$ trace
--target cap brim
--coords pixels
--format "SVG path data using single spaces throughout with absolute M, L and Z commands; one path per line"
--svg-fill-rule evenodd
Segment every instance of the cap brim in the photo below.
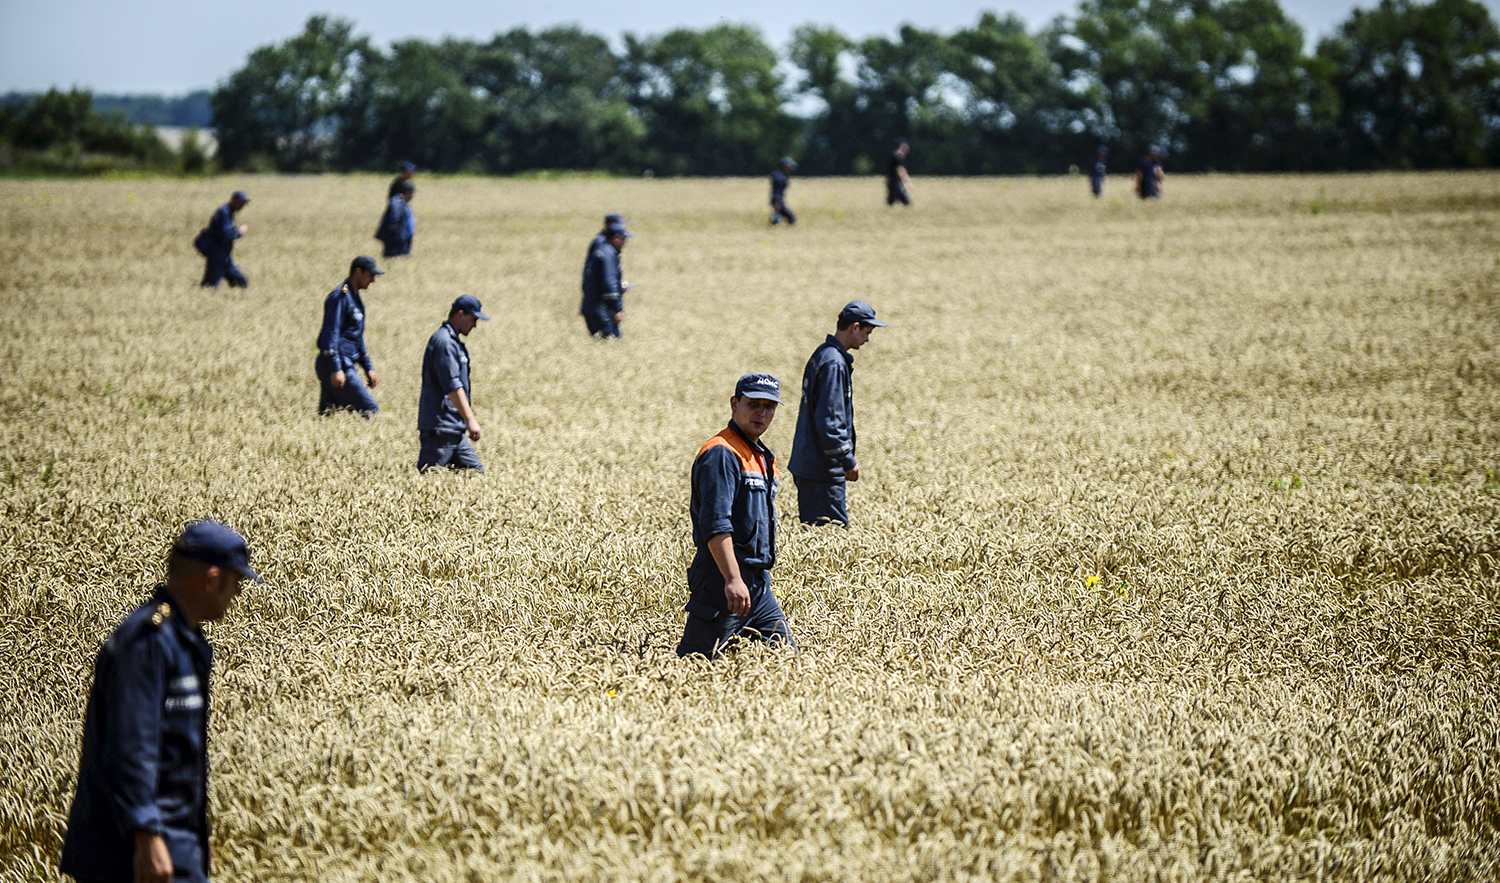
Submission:
M 471 312 L 477 319 L 489 321 L 490 317 L 484 313 L 476 310 Z
M 247 565 L 244 571 L 239 571 L 243 577 L 252 581 L 258 584 L 264 584 L 265 580 L 257 573 Z M 232 568 L 237 570 L 239 568 Z
M 873 318 L 863 319 L 856 320 L 863 324 L 879 327 L 888 327 L 888 323 L 871 317 Z
M 749 398 L 776 402 L 778 404 L 785 404 L 779 399 L 779 395 L 769 393 L 748 391 L 740 394 L 741 398 Z

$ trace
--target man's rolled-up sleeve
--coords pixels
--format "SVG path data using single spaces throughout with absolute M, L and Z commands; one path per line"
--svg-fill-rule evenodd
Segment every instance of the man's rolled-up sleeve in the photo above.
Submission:
M 720 445 L 715 445 L 703 453 L 694 474 L 699 506 L 697 522 L 705 538 L 733 532 L 732 512 L 738 477 L 738 465 L 731 451 Z

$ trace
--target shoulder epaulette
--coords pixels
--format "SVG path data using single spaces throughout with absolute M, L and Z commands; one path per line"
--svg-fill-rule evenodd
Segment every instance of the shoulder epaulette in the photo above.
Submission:
M 158 626 L 162 625 L 171 615 L 171 609 L 169 604 L 162 602 L 152 614 L 150 619 L 153 625 Z

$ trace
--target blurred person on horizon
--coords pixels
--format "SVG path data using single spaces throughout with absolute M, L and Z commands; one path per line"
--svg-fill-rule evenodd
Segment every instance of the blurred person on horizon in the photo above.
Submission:
M 396 193 L 390 197 L 374 237 L 383 243 L 383 257 L 392 257 L 410 254 L 415 230 L 414 214 L 410 204 L 415 192 L 415 186 L 408 180 L 399 180 L 393 183 Z
M 774 454 L 761 440 L 781 403 L 779 381 L 770 374 L 752 373 L 740 377 L 730 400 L 730 424 L 700 447 L 691 470 L 690 514 L 695 554 L 687 573 L 690 594 L 683 636 L 676 650 L 677 656 L 700 655 L 715 659 L 740 640 L 784 642 L 796 648 L 785 617 L 770 587 L 770 571 L 776 559 L 775 498 L 778 486 Z
M 911 202 L 912 183 L 905 166 L 905 161 L 910 149 L 909 141 L 902 136 L 896 140 L 896 145 L 889 159 L 886 175 L 886 200 L 888 207 L 899 201 L 905 206 L 910 206 Z
M 781 158 L 777 167 L 770 175 L 771 188 L 770 201 L 771 209 L 770 224 L 776 227 L 784 217 L 789 227 L 796 224 L 796 216 L 786 203 L 785 196 L 790 176 L 797 169 L 797 164 L 790 156 Z
M 1094 161 L 1092 165 L 1089 178 L 1091 191 L 1096 198 L 1101 197 L 1103 193 L 1107 171 L 1106 163 L 1109 151 L 1107 146 L 1101 145 L 1097 148 Z
M 123 618 L 97 652 L 85 716 L 76 790 L 69 815 L 58 869 L 81 883 L 166 883 L 174 880 L 207 883 L 211 868 L 207 742 L 212 649 L 200 626 L 223 618 L 242 590 L 244 580 L 264 582 L 249 564 L 249 550 L 242 536 L 219 522 L 203 520 L 191 523 L 176 539 L 168 556 L 166 581 L 157 585 L 150 599 Z
M 848 527 L 847 483 L 859 481 L 862 473 L 855 456 L 857 438 L 852 397 L 853 351 L 865 345 L 875 327 L 887 327 L 887 323 L 877 319 L 873 308 L 862 300 L 849 302 L 838 315 L 836 331 L 817 347 L 806 364 L 802 381 L 802 395 L 788 468 L 797 487 L 799 518 L 806 525 L 833 524 Z
M 231 288 L 248 288 L 248 280 L 232 258 L 234 242 L 248 233 L 248 224 L 235 225 L 235 215 L 250 202 L 244 190 L 237 190 L 231 196 L 228 202 L 217 209 L 206 226 L 194 240 L 194 246 L 206 259 L 205 270 L 200 285 L 204 287 L 217 288 L 221 280 L 227 280 Z
M 583 269 L 580 312 L 591 335 L 597 339 L 618 338 L 622 336 L 620 326 L 624 318 L 624 294 L 633 286 L 622 278 L 620 254 L 631 236 L 622 220 L 608 223 L 600 237 L 596 237 Z
M 1161 198 L 1164 176 L 1163 163 L 1165 152 L 1161 147 L 1152 145 L 1145 156 L 1143 156 L 1135 172 L 1134 184 L 1137 195 L 1143 200 Z
M 325 298 L 323 323 L 317 340 L 319 352 L 315 360 L 315 372 L 320 384 L 319 415 L 325 415 L 332 411 L 349 410 L 368 418 L 380 410 L 370 391 L 379 385 L 379 376 L 375 371 L 364 340 L 366 313 L 361 293 L 383 274 L 372 257 L 361 255 L 352 260 L 347 278 Z M 368 379 L 368 389 L 355 369 L 356 365 L 363 369 Z
M 408 161 L 403 161 L 399 167 L 398 174 L 391 182 L 388 192 L 388 198 L 397 196 L 401 192 L 403 183 L 410 182 L 417 168 L 414 164 Z
M 452 303 L 448 318 L 430 337 L 424 352 L 418 413 L 420 447 L 417 469 L 422 472 L 435 468 L 465 469 L 483 473 L 484 469 L 471 442 L 478 442 L 484 433 L 472 409 L 471 371 L 468 350 L 460 337 L 469 335 L 480 321 L 488 320 L 480 301 L 472 295 L 461 295 Z

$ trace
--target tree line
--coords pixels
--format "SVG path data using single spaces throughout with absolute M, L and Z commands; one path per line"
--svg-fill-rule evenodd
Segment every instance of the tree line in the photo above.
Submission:
M 286 171 L 384 169 L 406 159 L 431 170 L 505 174 L 544 168 L 703 175 L 760 174 L 784 154 L 795 155 L 804 174 L 860 174 L 876 170 L 898 135 L 913 141 L 915 167 L 934 174 L 1057 173 L 1092 156 L 1096 144 L 1110 145 L 1118 165 L 1157 143 L 1177 170 L 1312 170 L 1489 166 L 1500 160 L 1500 31 L 1477 0 L 1382 0 L 1374 9 L 1358 9 L 1308 54 L 1301 28 L 1272 0 L 1083 0 L 1076 12 L 1030 32 L 1018 17 L 984 12 L 972 26 L 947 35 L 905 25 L 896 36 L 853 40 L 828 27 L 797 28 L 785 52 L 778 55 L 754 27 L 734 24 L 641 37 L 626 34 L 618 51 L 604 37 L 573 27 L 500 32 L 487 41 L 406 39 L 377 48 L 347 20 L 313 15 L 296 37 L 255 50 L 210 96 L 223 165 Z

